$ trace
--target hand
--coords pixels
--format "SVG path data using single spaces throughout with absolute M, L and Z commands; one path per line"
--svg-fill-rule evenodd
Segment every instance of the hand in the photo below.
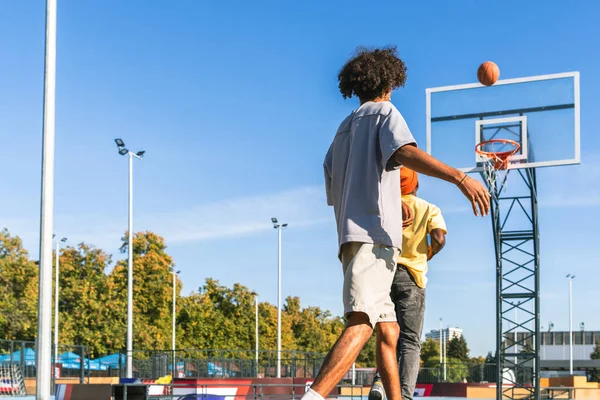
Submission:
M 402 227 L 405 228 L 409 226 L 413 223 L 414 219 L 414 214 L 412 209 L 409 205 L 402 201 Z
M 432 246 L 428 246 L 427 257 L 427 261 L 431 260 L 433 257 L 433 248 Z
M 490 210 L 490 195 L 484 186 L 478 181 L 466 175 L 464 179 L 458 186 L 461 191 L 472 204 L 474 214 L 484 216 L 488 214 Z

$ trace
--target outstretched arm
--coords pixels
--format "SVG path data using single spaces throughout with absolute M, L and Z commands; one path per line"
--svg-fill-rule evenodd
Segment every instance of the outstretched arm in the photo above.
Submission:
M 474 214 L 483 216 L 488 214 L 490 209 L 490 195 L 481 183 L 462 172 L 443 163 L 416 147 L 411 145 L 406 145 L 397 149 L 394 155 L 396 162 L 423 174 L 444 180 L 457 185 L 463 194 L 472 204 Z
M 429 260 L 441 251 L 445 245 L 445 230 L 437 228 L 430 231 L 431 244 L 428 250 L 427 259 Z

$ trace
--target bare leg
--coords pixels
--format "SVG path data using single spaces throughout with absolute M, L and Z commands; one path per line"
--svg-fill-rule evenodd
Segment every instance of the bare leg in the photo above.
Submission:
M 376 332 L 377 334 L 377 351 L 376 355 L 378 371 L 380 375 L 386 394 L 388 400 L 402 400 L 401 393 L 396 350 L 399 334 L 399 327 L 397 322 L 382 322 L 377 324 Z
M 313 390 L 323 397 L 327 397 L 348 371 L 362 349 L 371 336 L 373 331 L 366 313 L 355 312 L 350 315 L 347 326 L 330 351 L 327 355 L 319 372 L 311 388 Z

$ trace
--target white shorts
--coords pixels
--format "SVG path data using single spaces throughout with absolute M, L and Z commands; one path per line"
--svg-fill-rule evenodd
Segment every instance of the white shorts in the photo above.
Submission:
M 379 322 L 396 322 L 395 306 L 390 297 L 391 289 L 396 269 L 396 262 L 399 256 L 399 250 L 393 247 L 376 244 L 352 242 L 342 245 L 341 254 L 344 276 L 343 295 L 344 313 L 347 315 L 354 312 L 366 313 L 373 328 Z

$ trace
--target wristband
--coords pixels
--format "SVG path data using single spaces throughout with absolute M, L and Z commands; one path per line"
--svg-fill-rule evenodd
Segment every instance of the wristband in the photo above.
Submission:
M 458 186 L 460 186 L 466 178 L 467 176 L 467 175 L 466 173 L 457 185 Z

